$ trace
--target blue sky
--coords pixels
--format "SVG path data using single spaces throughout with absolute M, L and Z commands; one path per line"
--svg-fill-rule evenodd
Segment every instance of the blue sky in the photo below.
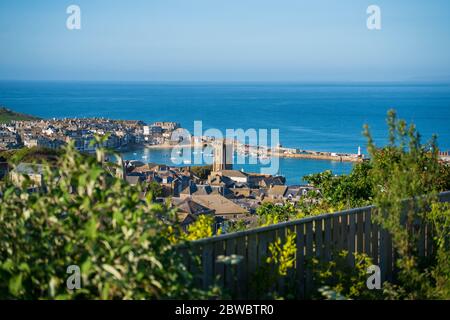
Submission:
M 0 1 L 0 79 L 55 80 L 133 80 L 180 81 L 450 81 L 450 4 L 448 0 L 423 1 L 419 0 L 307 0 L 141 0 L 119 1 L 83 0 L 48 0 L 32 1 Z M 366 27 L 366 8 L 372 4 L 380 5 L 382 15 L 382 31 L 369 31 Z M 66 28 L 66 8 L 72 4 L 80 5 L 82 13 L 82 29 L 71 31 Z

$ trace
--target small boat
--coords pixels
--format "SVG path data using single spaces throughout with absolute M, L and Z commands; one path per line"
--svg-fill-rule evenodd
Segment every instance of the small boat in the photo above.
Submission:
M 178 159 L 176 157 L 172 157 L 171 156 L 170 160 L 174 161 Z
M 135 152 L 132 154 L 136 156 L 138 154 Z
M 183 163 L 186 164 L 191 164 L 191 160 L 183 160 Z

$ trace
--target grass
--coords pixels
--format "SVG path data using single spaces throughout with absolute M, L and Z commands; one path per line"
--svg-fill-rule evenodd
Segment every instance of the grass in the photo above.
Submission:
M 4 107 L 0 107 L 0 123 L 8 123 L 15 120 L 19 121 L 34 120 L 39 120 L 40 118 L 33 116 L 21 113 L 15 112 L 11 110 Z

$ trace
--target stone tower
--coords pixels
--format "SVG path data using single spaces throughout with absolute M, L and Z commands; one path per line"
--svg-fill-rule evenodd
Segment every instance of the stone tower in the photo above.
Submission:
M 212 172 L 216 172 L 224 170 L 232 170 L 233 152 L 233 144 L 225 141 L 224 139 L 220 139 L 213 142 L 214 154 L 213 168 Z

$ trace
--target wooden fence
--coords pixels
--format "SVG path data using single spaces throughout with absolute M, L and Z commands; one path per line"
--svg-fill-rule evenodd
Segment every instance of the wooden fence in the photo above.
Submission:
M 255 272 L 263 266 L 268 254 L 268 245 L 278 238 L 285 239 L 288 230 L 296 233 L 296 256 L 295 267 L 290 272 L 289 277 L 279 280 L 276 286 L 277 292 L 284 292 L 286 287 L 294 285 L 297 298 L 307 297 L 313 290 L 313 270 L 309 261 L 313 258 L 323 262 L 332 261 L 337 253 L 346 250 L 350 253 L 363 253 L 371 257 L 374 264 L 380 267 L 382 281 L 391 279 L 395 274 L 394 266 L 395 258 L 391 235 L 385 230 L 380 229 L 378 225 L 372 222 L 373 207 L 369 206 L 330 214 L 325 214 L 249 230 L 199 240 L 190 243 L 190 248 L 181 249 L 188 269 L 196 276 L 197 286 L 206 288 L 215 282 L 231 293 L 234 298 L 245 299 L 258 297 L 255 287 Z M 431 232 L 429 226 L 417 226 L 418 241 L 417 248 L 420 256 L 426 257 L 432 254 Z M 217 261 L 217 257 L 222 255 L 229 256 L 234 254 L 244 257 L 238 265 L 225 264 Z M 450 202 L 450 192 L 440 193 L 440 201 Z M 348 254 L 347 259 L 348 266 L 354 266 L 354 254 Z M 199 257 L 200 261 L 194 261 L 194 257 Z M 283 281 L 290 278 L 288 283 Z

